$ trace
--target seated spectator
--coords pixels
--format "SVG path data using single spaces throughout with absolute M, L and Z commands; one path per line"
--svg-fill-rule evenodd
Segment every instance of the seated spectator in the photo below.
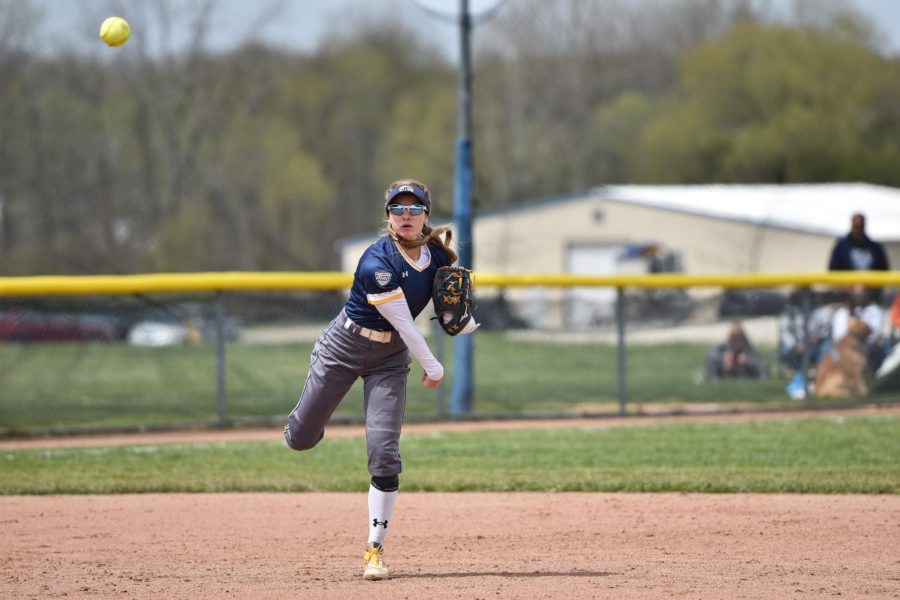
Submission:
M 833 309 L 830 305 L 823 305 L 816 308 L 810 314 L 808 323 L 804 324 L 804 314 L 797 302 L 791 302 L 786 308 L 779 320 L 779 330 L 778 349 L 779 361 L 789 369 L 795 372 L 801 372 L 805 360 L 808 367 L 816 366 L 821 356 L 822 350 L 831 337 L 831 333 Z
M 793 371 L 793 375 L 785 390 L 788 396 L 796 400 L 806 399 L 807 393 L 807 382 L 814 378 L 816 366 L 819 362 L 826 348 L 830 347 L 832 323 L 834 309 L 831 304 L 823 304 L 812 310 L 808 322 L 804 325 L 804 314 L 799 305 L 799 299 L 795 299 L 788 305 L 779 322 L 779 332 L 778 349 L 779 361 L 789 369 Z M 807 371 L 803 373 L 805 364 Z
M 739 321 L 735 321 L 730 328 L 728 337 L 725 343 L 718 345 L 710 350 L 707 355 L 707 371 L 708 377 L 714 379 L 726 377 L 730 378 L 741 377 L 758 378 L 763 376 L 763 371 L 756 351 Z
M 832 328 L 831 343 L 833 344 L 842 339 L 848 332 L 848 324 L 851 317 L 858 317 L 868 325 L 871 331 L 865 341 L 869 367 L 873 372 L 877 370 L 885 356 L 885 342 L 883 338 L 884 320 L 884 313 L 881 307 L 874 300 L 871 291 L 860 285 L 855 285 L 851 290 L 847 301 L 843 303 L 835 310 L 832 322 Z

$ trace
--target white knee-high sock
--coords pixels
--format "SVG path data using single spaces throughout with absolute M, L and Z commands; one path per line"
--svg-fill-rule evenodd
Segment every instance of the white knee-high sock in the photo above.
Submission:
M 386 492 L 379 490 L 370 484 L 368 499 L 369 515 L 369 534 L 368 543 L 374 543 L 383 544 L 386 536 L 388 527 L 391 523 L 393 509 L 395 504 L 398 492 L 396 491 Z

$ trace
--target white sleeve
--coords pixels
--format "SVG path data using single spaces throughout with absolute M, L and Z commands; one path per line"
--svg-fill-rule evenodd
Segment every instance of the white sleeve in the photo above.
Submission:
M 405 297 L 401 296 L 374 306 L 382 316 L 389 321 L 399 334 L 401 338 L 424 369 L 429 379 L 436 380 L 442 379 L 444 375 L 444 368 L 435 358 L 429 348 L 425 339 L 416 327 Z
M 850 313 L 848 309 L 842 306 L 835 311 L 832 320 L 832 340 L 836 342 L 843 338 L 846 334 L 848 330 L 848 325 Z

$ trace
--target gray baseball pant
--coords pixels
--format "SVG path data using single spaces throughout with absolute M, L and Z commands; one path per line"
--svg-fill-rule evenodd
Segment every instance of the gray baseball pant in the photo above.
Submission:
M 399 442 L 406 401 L 406 387 L 411 361 L 407 347 L 395 331 L 389 343 L 374 342 L 353 332 L 359 329 L 354 326 L 350 329 L 344 327 L 347 317 L 342 310 L 320 336 L 312 351 L 308 375 L 298 403 L 289 416 L 284 434 L 288 447 L 300 451 L 312 448 L 324 437 L 324 429 L 331 416 L 358 377 L 362 377 L 364 382 L 364 404 L 369 474 L 376 476 L 390 476 L 399 474 L 402 469 Z

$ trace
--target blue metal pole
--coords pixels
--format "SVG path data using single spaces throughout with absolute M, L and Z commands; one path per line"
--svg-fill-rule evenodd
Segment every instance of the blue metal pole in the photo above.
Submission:
M 472 268 L 472 236 L 470 202 L 471 171 L 469 166 L 471 161 L 470 144 L 468 140 L 460 140 L 457 147 L 457 163 L 454 222 L 458 241 L 459 258 L 458 264 L 468 268 Z M 450 416 L 457 417 L 469 414 L 472 409 L 473 383 L 473 335 L 462 335 L 454 338 L 454 368 Z
M 460 36 L 459 105 L 459 132 L 456 150 L 456 162 L 454 182 L 454 222 L 458 243 L 459 257 L 458 264 L 467 268 L 473 267 L 471 197 L 472 179 L 471 118 L 471 55 L 470 42 L 471 20 L 468 8 L 468 0 L 460 0 Z M 473 369 L 474 341 L 472 335 L 465 335 L 454 338 L 454 371 L 451 395 L 450 418 L 457 418 L 471 413 L 473 392 Z

